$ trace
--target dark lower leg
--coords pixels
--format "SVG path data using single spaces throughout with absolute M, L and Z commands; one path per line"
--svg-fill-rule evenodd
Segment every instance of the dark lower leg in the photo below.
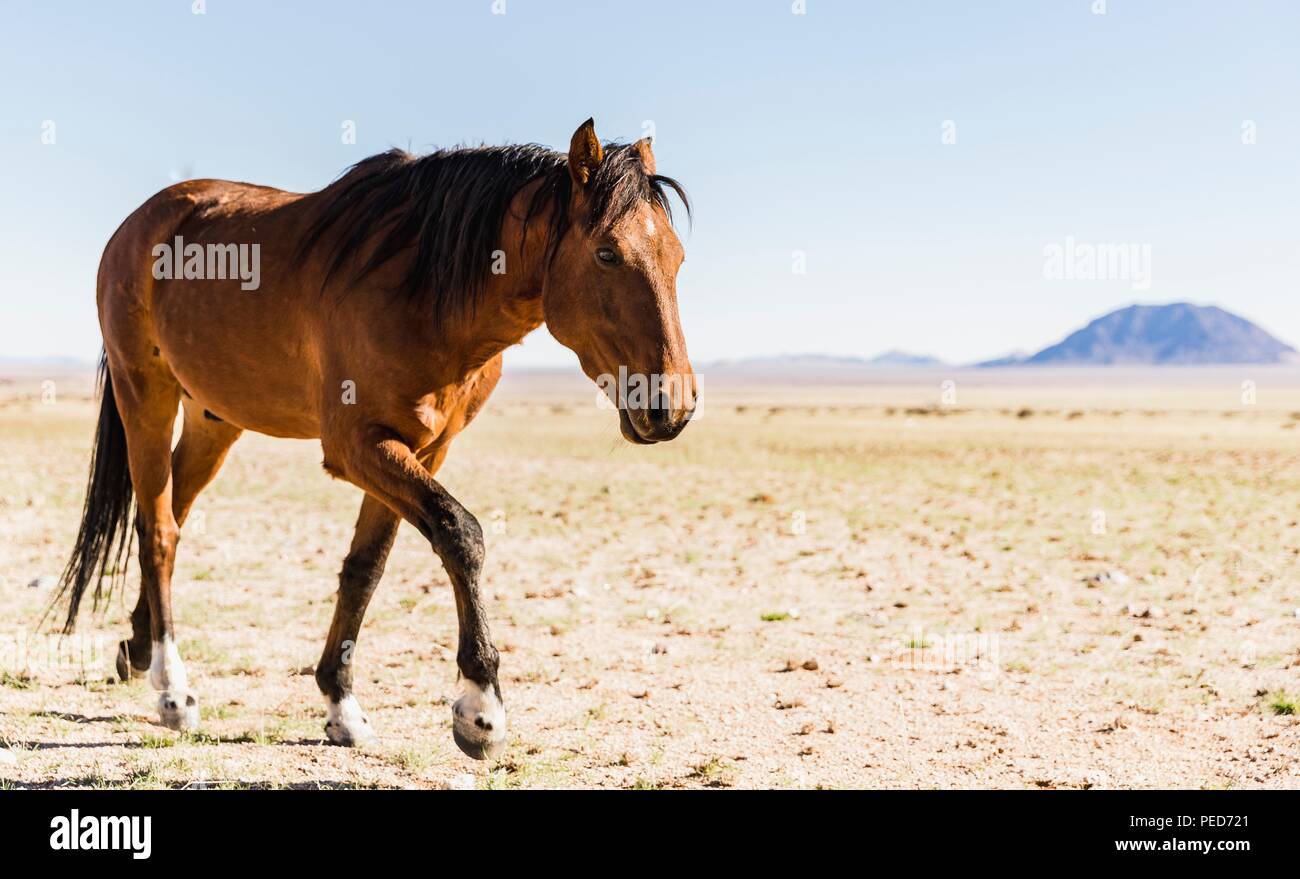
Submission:
M 498 753 L 505 740 L 505 715 L 497 679 L 498 653 L 492 643 L 478 586 L 484 555 L 483 535 L 477 520 L 438 483 L 404 443 L 377 427 L 369 436 L 359 436 L 357 443 L 343 448 L 339 457 L 346 460 L 348 478 L 412 523 L 428 541 L 446 569 L 454 588 L 459 624 L 458 666 L 466 691 L 453 705 L 453 735 L 458 746 L 472 757 L 482 759 Z
M 340 573 L 336 607 L 326 644 L 316 671 L 316 679 L 322 692 L 331 703 L 342 703 L 352 692 L 352 655 L 368 604 L 380 580 L 400 522 L 399 517 L 368 494 L 363 501 L 351 547 Z
M 151 649 L 152 639 L 149 606 L 146 594 L 142 586 L 135 608 L 131 614 L 132 634 L 131 639 L 120 641 L 117 662 L 117 669 L 120 679 L 125 680 L 132 676 L 142 675 L 148 671 L 151 659 Z

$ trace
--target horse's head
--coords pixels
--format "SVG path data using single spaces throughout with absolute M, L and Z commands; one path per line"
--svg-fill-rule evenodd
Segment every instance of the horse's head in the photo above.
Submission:
M 618 407 L 622 435 L 630 442 L 646 444 L 673 439 L 686 426 L 696 406 L 696 384 L 680 326 L 675 279 L 685 254 L 672 225 L 666 191 L 670 189 L 686 200 L 677 182 L 657 175 L 649 139 L 602 149 L 590 119 L 575 131 L 567 158 L 571 185 L 567 228 L 559 241 L 542 291 L 545 320 L 554 337 L 577 354 L 583 370 Z

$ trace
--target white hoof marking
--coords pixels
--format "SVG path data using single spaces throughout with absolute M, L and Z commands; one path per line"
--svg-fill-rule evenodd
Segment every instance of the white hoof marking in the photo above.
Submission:
M 484 690 L 472 681 L 464 680 L 465 692 L 453 705 L 453 730 L 458 745 L 471 756 L 481 759 L 498 753 L 506 737 L 506 715 L 503 704 L 492 686 Z
M 170 637 L 152 643 L 149 679 L 153 688 L 162 691 L 176 690 L 181 691 L 188 691 L 186 670 L 175 643 Z
M 327 699 L 327 722 L 325 727 L 326 733 L 330 740 L 336 744 L 347 747 L 360 747 L 374 742 L 377 738 L 356 697 L 350 694 L 338 702 Z

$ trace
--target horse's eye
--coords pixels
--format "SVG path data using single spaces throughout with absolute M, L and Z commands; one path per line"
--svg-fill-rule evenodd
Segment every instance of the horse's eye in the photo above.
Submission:
M 616 264 L 620 261 L 618 254 L 610 248 L 604 247 L 596 249 L 596 256 L 601 262 L 612 265 Z

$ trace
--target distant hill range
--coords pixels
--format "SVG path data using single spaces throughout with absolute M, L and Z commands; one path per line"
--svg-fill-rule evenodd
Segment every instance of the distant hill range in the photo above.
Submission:
M 95 360 L 88 360 L 72 356 L 22 357 L 0 356 L 0 372 L 38 372 L 53 373 L 78 372 L 95 369 L 97 364 Z
M 985 367 L 1026 366 L 1279 364 L 1300 361 L 1296 350 L 1249 321 L 1215 306 L 1197 306 L 1185 302 L 1165 305 L 1134 305 L 1111 312 L 1092 321 L 1060 342 L 1027 356 L 1009 356 L 977 364 Z
M 1251 322 L 1216 306 L 1200 306 L 1182 302 L 1163 305 L 1133 305 L 1101 316 L 1059 342 L 1036 352 L 1017 352 L 966 366 L 985 368 L 1007 368 L 1031 366 L 1101 366 L 1271 364 L 1300 363 L 1298 351 Z M 870 358 L 816 354 L 792 354 L 701 364 L 710 372 L 849 380 L 856 374 L 934 369 L 955 366 L 935 357 L 892 349 Z
M 1163 305 L 1133 305 L 1101 316 L 1059 342 L 1035 353 L 1019 352 L 965 366 L 988 368 L 1043 366 L 1284 364 L 1300 362 L 1298 351 L 1251 322 L 1215 306 L 1198 306 L 1186 302 Z M 871 357 L 838 356 L 821 354 L 790 354 L 696 364 L 703 371 L 739 376 L 851 381 L 892 371 L 914 371 L 957 367 L 933 356 L 893 349 Z M 0 356 L 0 373 L 84 371 L 94 369 L 94 361 L 71 357 L 19 358 Z
M 920 369 L 947 366 L 946 362 L 934 357 L 895 350 L 891 350 L 870 358 L 816 354 L 791 354 L 712 362 L 703 366 L 712 370 L 766 371 L 809 373 L 851 372 L 861 370 L 874 371 L 894 369 Z

